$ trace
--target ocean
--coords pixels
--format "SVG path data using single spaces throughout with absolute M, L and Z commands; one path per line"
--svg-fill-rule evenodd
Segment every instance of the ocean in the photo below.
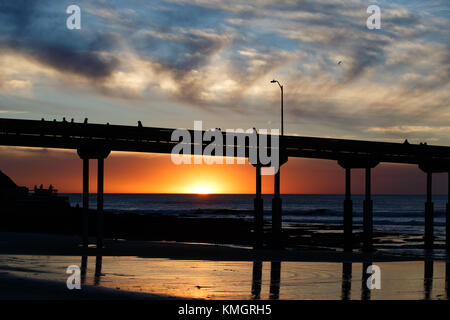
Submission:
M 104 194 L 104 211 L 109 212 L 126 212 L 146 214 L 162 214 L 194 217 L 209 217 L 253 219 L 253 203 L 254 195 L 246 194 L 211 194 L 207 195 L 185 194 Z M 372 195 L 374 232 L 397 233 L 416 235 L 423 235 L 424 225 L 424 211 L 425 195 Z M 343 195 L 299 195 L 289 194 L 282 195 L 283 207 L 283 226 L 287 227 L 294 224 L 308 224 L 343 225 Z M 435 214 L 435 236 L 439 239 L 443 239 L 445 232 L 445 210 L 447 199 L 447 195 L 433 195 Z M 362 225 L 363 195 L 353 195 L 354 225 Z M 263 195 L 264 205 L 264 221 L 271 221 L 271 207 L 272 195 Z M 82 206 L 82 194 L 61 194 L 69 197 L 70 204 Z M 95 210 L 96 204 L 96 194 L 90 194 L 90 207 Z

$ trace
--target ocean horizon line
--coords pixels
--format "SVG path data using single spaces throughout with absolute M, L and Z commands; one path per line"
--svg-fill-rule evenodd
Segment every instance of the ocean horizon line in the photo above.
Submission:
M 150 193 L 140 192 L 106 192 L 103 194 L 113 195 L 117 194 L 118 195 L 194 195 L 198 196 L 221 195 L 256 195 L 253 193 L 203 193 L 205 194 L 199 193 L 156 193 L 148 192 Z M 282 195 L 297 195 L 320 196 L 345 196 L 345 193 L 282 193 L 281 197 Z M 377 193 L 372 193 L 371 196 L 426 196 L 426 193 L 420 194 L 397 193 L 393 194 Z M 82 194 L 82 192 L 59 192 L 59 194 Z M 366 193 L 352 193 L 352 196 L 364 196 Z M 433 194 L 433 196 L 447 196 L 447 194 Z M 273 195 L 273 193 L 262 193 L 262 195 Z M 89 195 L 95 195 L 97 192 L 90 192 Z

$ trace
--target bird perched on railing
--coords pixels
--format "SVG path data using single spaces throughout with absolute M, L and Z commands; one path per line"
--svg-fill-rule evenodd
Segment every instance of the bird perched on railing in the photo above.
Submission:
M 87 124 L 88 122 L 88 118 L 85 118 L 84 120 L 84 124 Z
M 138 121 L 138 127 L 141 128 L 143 127 L 142 123 L 140 122 L 142 121 Z

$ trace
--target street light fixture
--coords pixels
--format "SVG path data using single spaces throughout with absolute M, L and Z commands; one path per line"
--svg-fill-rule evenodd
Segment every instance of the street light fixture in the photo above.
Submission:
M 283 102 L 284 95 L 283 90 L 283 85 L 280 84 L 279 81 L 274 79 L 274 80 L 271 81 L 271 83 L 277 83 L 279 86 L 281 90 L 281 135 L 284 136 L 284 126 L 283 109 L 284 109 Z

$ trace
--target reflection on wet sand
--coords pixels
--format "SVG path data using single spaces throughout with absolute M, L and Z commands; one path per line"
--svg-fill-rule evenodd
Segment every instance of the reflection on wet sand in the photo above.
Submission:
M 103 256 L 99 255 L 97 256 L 96 257 L 95 270 L 94 285 L 98 286 L 99 284 L 100 286 L 100 279 L 102 275 L 101 271 L 102 267 L 102 257 Z
M 352 275 L 352 263 L 344 262 L 342 265 L 342 290 L 341 299 L 344 300 L 350 300 L 351 285 Z
M 362 274 L 361 293 L 361 300 L 370 300 L 371 296 L 371 291 L 368 286 L 367 282 L 371 274 L 367 272 L 368 268 L 373 264 L 370 262 L 366 262 L 362 264 Z
M 426 300 L 430 300 L 432 291 L 433 283 L 433 261 L 431 260 L 425 260 L 424 265 L 424 299 Z
M 445 283 L 446 299 L 449 300 L 450 300 L 450 263 L 448 262 L 446 262 L 445 265 Z
M 86 282 L 86 275 L 87 267 L 88 257 L 86 256 L 82 256 L 81 259 L 81 283 L 83 286 Z
M 261 299 L 261 294 L 263 283 L 263 261 L 253 261 L 251 285 L 251 299 L 256 300 Z M 270 284 L 269 299 L 276 300 L 280 298 L 281 278 L 281 261 L 272 261 L 270 264 Z M 341 294 L 341 300 L 350 300 L 352 288 L 352 273 L 353 263 L 347 262 L 342 262 Z M 432 298 L 433 280 L 433 266 L 434 262 L 431 260 L 424 260 L 424 275 L 423 279 L 424 289 L 424 299 L 428 300 Z M 369 266 L 371 266 L 373 262 L 360 263 L 362 267 L 361 280 L 361 300 L 371 300 L 371 290 L 368 286 L 368 280 L 371 275 L 368 271 Z M 94 285 L 100 285 L 102 273 L 102 256 L 96 256 L 94 279 Z M 445 262 L 445 295 L 446 299 L 450 299 L 450 262 Z M 82 284 L 86 283 L 86 275 L 88 256 L 81 256 L 81 270 Z
M 363 300 L 396 299 L 450 299 L 450 263 L 438 261 L 380 262 L 367 263 L 355 262 L 334 263 L 328 262 L 250 261 L 223 261 L 152 259 L 148 258 L 99 256 L 92 257 L 84 256 L 73 257 L 67 256 L 10 256 L 2 255 L 0 259 L 0 267 L 15 276 L 43 279 L 65 282 L 67 278 L 66 270 L 69 265 L 81 265 L 81 277 L 82 285 L 94 285 L 123 290 L 173 296 L 186 298 L 217 299 L 338 299 L 346 300 L 357 299 Z M 367 272 L 367 268 L 373 264 L 381 268 L 381 289 L 370 290 L 366 284 L 370 276 Z
M 251 291 L 252 299 L 257 300 L 259 300 L 261 296 L 262 274 L 262 270 L 263 262 L 261 261 L 255 261 L 253 262 L 252 283 L 252 289 Z
M 273 300 L 275 300 L 279 299 L 280 287 L 281 266 L 281 262 L 277 261 L 272 261 L 271 264 L 270 288 L 270 294 L 269 298 Z

